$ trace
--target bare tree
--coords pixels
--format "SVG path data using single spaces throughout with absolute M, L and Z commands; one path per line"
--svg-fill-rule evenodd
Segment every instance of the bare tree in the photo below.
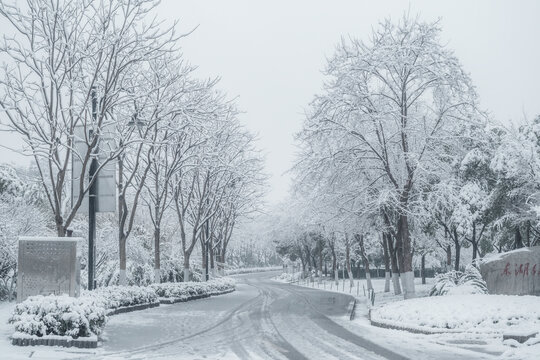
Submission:
M 129 101 L 124 87 L 127 80 L 136 72 L 138 64 L 171 50 L 175 43 L 173 28 L 161 30 L 158 21 L 143 22 L 157 3 L 153 1 L 126 1 L 114 0 L 105 2 L 28 0 L 23 9 L 5 2 L 0 2 L 0 14 L 10 23 L 15 34 L 11 37 L 5 37 L 0 51 L 11 60 L 10 65 L 4 65 L 0 78 L 0 108 L 2 112 L 2 126 L 20 135 L 26 146 L 25 152 L 34 159 L 49 206 L 54 215 L 57 234 L 63 236 L 73 220 L 95 178 L 88 182 L 86 176 L 92 157 L 96 154 L 102 135 L 114 128 L 117 119 L 113 110 Z M 97 174 L 109 162 L 118 157 L 124 148 L 120 147 L 105 149 L 101 146 Z M 73 203 L 69 203 L 69 185 L 71 180 L 78 181 L 78 192 Z M 69 174 L 73 157 L 81 163 L 78 173 Z M 126 134 L 114 134 L 122 138 L 129 138 L 131 130 Z M 77 142 L 86 145 L 79 148 Z

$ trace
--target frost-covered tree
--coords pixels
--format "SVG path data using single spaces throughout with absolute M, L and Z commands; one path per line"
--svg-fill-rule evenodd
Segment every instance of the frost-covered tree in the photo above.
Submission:
M 337 47 L 326 68 L 327 80 L 322 94 L 318 95 L 312 103 L 303 129 L 299 136 L 303 150 L 300 161 L 310 158 L 319 171 L 334 177 L 352 173 L 340 169 L 353 169 L 366 188 L 362 190 L 376 196 L 379 210 L 383 207 L 392 214 L 390 226 L 394 228 L 396 245 L 405 297 L 414 297 L 412 258 L 412 242 L 409 225 L 413 204 L 418 193 L 417 188 L 444 176 L 446 163 L 457 152 L 455 138 L 471 136 L 471 129 L 482 123 L 478 116 L 475 91 L 467 75 L 452 52 L 441 44 L 439 23 L 426 23 L 406 16 L 398 22 L 384 21 L 373 33 L 370 41 L 344 40 Z
M 98 146 L 101 154 L 96 174 L 125 149 L 121 147 L 109 147 L 99 139 L 116 129 L 115 125 L 124 119 L 116 116 L 115 109 L 145 94 L 134 94 L 129 87 L 130 79 L 140 71 L 140 65 L 173 49 L 175 44 L 172 28 L 160 29 L 161 25 L 157 20 L 147 20 L 158 2 L 152 0 L 134 1 L 37 1 L 28 1 L 21 7 L 14 3 L 0 2 L 0 13 L 11 26 L 0 47 L 0 52 L 10 61 L 3 64 L 0 74 L 0 123 L 3 128 L 17 133 L 24 141 L 26 153 L 33 158 L 38 170 L 46 199 L 55 221 L 56 231 L 59 236 L 65 235 L 93 181 L 85 178 Z M 74 202 L 70 202 L 70 183 L 72 179 L 78 183 Z M 118 133 L 113 135 L 127 140 L 122 144 L 127 147 L 132 129 L 127 128 L 127 133 Z M 70 174 L 73 158 L 80 163 L 77 173 Z

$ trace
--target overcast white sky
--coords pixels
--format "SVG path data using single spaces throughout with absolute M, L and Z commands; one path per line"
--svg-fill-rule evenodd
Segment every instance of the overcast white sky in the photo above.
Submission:
M 179 19 L 181 31 L 187 31 L 198 25 L 198 29 L 182 41 L 184 55 L 192 63 L 199 66 L 198 75 L 203 76 L 221 76 L 221 86 L 231 97 L 238 96 L 239 105 L 244 112 L 242 119 L 248 128 L 259 135 L 259 145 L 267 155 L 267 172 L 271 175 L 269 201 L 276 202 L 285 198 L 289 184 L 289 176 L 283 175 L 292 165 L 294 158 L 293 134 L 300 129 L 304 109 L 322 84 L 321 69 L 341 36 L 350 36 L 366 39 L 378 22 L 386 17 L 398 18 L 407 10 L 430 21 L 442 18 L 443 38 L 456 54 L 472 77 L 480 95 L 482 103 L 500 121 L 518 120 L 540 114 L 540 1 L 365 1 L 277 0 L 269 1 L 229 0 L 225 1 L 175 0 L 163 0 L 159 7 L 160 15 L 167 19 Z M 0 161 L 10 162 L 18 158 L 0 148 Z M 5 134 L 0 134 L 0 144 L 10 144 Z
M 442 17 L 443 39 L 456 53 L 476 85 L 483 105 L 501 122 L 540 114 L 540 1 L 366 1 L 240 1 L 186 1 L 164 0 L 160 6 L 163 17 L 180 19 L 180 28 L 186 30 L 199 24 L 198 29 L 183 41 L 184 55 L 193 63 L 199 65 L 200 76 L 220 75 L 222 79 L 221 86 L 232 96 L 238 95 L 240 107 L 246 112 L 242 117 L 248 128 L 259 134 L 261 147 L 267 155 L 267 170 L 271 175 L 271 191 L 267 199 L 272 202 L 282 200 L 286 195 L 290 177 L 282 174 L 290 168 L 294 158 L 293 134 L 300 129 L 304 109 L 322 84 L 321 70 L 342 35 L 367 38 L 375 25 L 386 17 L 399 18 L 407 9 L 429 21 Z

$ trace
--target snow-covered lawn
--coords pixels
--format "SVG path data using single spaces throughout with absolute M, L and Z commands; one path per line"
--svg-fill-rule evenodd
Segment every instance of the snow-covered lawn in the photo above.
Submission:
M 418 298 L 389 303 L 371 310 L 371 320 L 385 324 L 410 328 L 424 331 L 471 332 L 498 334 L 519 332 L 538 331 L 540 327 L 540 298 L 533 296 L 517 296 L 477 294 L 473 295 L 455 295 Z

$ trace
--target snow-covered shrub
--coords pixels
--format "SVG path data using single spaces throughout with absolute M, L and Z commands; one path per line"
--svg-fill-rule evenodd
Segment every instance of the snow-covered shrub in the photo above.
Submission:
M 85 297 L 76 298 L 65 295 L 60 296 L 54 295 L 45 296 L 40 295 L 30 297 L 24 301 L 16 305 L 9 322 L 15 325 L 15 331 L 27 334 L 40 336 L 49 335 L 72 336 L 73 338 L 99 335 L 102 331 L 106 322 L 106 310 L 99 298 Z
M 213 279 L 206 282 L 193 282 L 171 283 L 152 284 L 150 287 L 154 290 L 159 297 L 188 299 L 195 296 L 202 295 L 212 295 L 221 293 L 235 288 L 235 280 L 228 278 L 219 278 L 217 279 Z
M 83 291 L 83 296 L 94 297 L 100 301 L 106 309 L 115 309 L 121 307 L 153 303 L 158 301 L 156 293 L 153 289 L 149 287 L 127 286 L 111 286 L 100 288 L 90 291 Z
M 183 272 L 184 270 L 182 265 L 179 261 L 170 259 L 166 259 L 161 261 L 160 274 L 160 278 L 162 283 L 167 282 L 179 282 L 183 281 Z
M 297 272 L 293 274 L 287 273 L 283 273 L 276 277 L 276 280 L 286 282 L 292 282 L 296 281 L 300 279 L 302 275 L 302 272 Z
M 488 293 L 486 284 L 478 270 L 473 265 L 468 265 L 464 272 L 454 270 L 443 274 L 438 274 L 435 278 L 435 283 L 431 289 L 429 294 L 430 296 L 453 295 L 478 294 L 486 294 Z

